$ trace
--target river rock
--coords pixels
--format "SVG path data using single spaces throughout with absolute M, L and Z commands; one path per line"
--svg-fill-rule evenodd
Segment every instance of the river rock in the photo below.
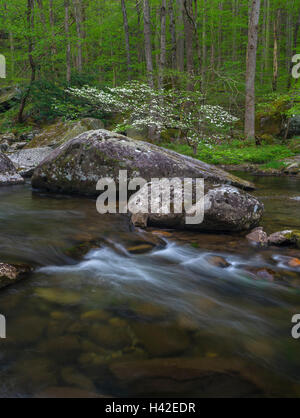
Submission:
M 190 340 L 188 334 L 184 330 L 171 326 L 164 326 L 156 324 L 137 322 L 132 324 L 132 328 L 137 338 L 151 356 L 156 357 L 163 357 L 175 355 L 184 352 L 190 346 Z
M 23 177 L 31 177 L 36 167 L 52 152 L 52 148 L 48 147 L 42 147 L 44 148 L 22 149 L 8 154 L 11 160 L 15 165 L 19 173 Z
M 177 391 L 177 385 L 184 382 L 191 382 L 192 386 L 186 392 L 180 384 L 179 390 L 179 394 L 185 393 L 203 395 L 218 396 L 219 393 L 230 395 L 234 397 L 241 392 L 241 384 L 243 385 L 247 382 L 251 383 L 251 392 L 258 394 L 262 391 L 273 390 L 272 384 L 264 379 L 255 367 L 245 367 L 245 363 L 235 359 L 225 358 L 189 358 L 181 357 L 179 358 L 165 358 L 135 361 L 124 361 L 116 362 L 110 365 L 110 369 L 113 374 L 120 382 L 125 387 L 131 391 L 134 387 L 135 393 L 138 389 L 139 394 L 148 394 L 144 383 L 151 381 L 151 389 L 153 394 L 156 388 L 158 395 L 162 393 L 162 380 L 170 386 L 164 388 L 169 395 Z M 230 376 L 236 376 L 235 385 L 229 389 L 225 387 L 231 382 Z M 217 382 L 223 381 L 224 386 L 221 392 Z M 172 382 L 176 382 L 175 387 L 171 386 Z
M 105 396 L 92 392 L 76 388 L 70 387 L 62 387 L 56 386 L 58 387 L 49 387 L 43 391 L 36 394 L 34 398 L 43 399 L 78 399 L 99 398 L 106 398 L 110 396 Z
M 34 137 L 26 146 L 27 149 L 46 147 L 56 148 L 69 140 L 74 138 L 83 133 L 87 131 L 98 129 L 102 129 L 104 126 L 102 121 L 97 119 L 91 118 L 86 118 L 79 121 L 66 121 L 68 122 L 61 121 L 44 128 L 43 130 L 34 136 Z
M 238 178 L 217 168 L 190 157 L 184 156 L 149 143 L 139 141 L 105 130 L 96 130 L 84 133 L 69 141 L 52 152 L 35 171 L 32 180 L 32 184 L 34 188 L 57 192 L 94 196 L 99 195 L 96 190 L 96 185 L 99 179 L 106 177 L 112 177 L 117 183 L 119 175 L 119 170 L 127 170 L 129 180 L 140 176 L 149 182 L 152 178 L 168 178 L 172 177 L 189 178 L 204 178 L 207 184 L 230 184 L 243 189 L 253 189 L 254 185 Z
M 36 288 L 35 290 L 35 294 L 39 297 L 47 301 L 47 302 L 54 303 L 62 305 L 73 305 L 77 304 L 80 300 L 81 298 L 81 294 L 77 292 L 62 288 Z
M 176 214 L 172 213 L 168 214 L 133 214 L 132 219 L 133 226 L 144 227 L 149 226 L 158 227 L 180 229 L 189 229 L 199 231 L 210 231 L 237 232 L 252 229 L 258 225 L 263 214 L 264 206 L 258 199 L 239 189 L 228 185 L 224 185 L 219 187 L 213 188 L 206 193 L 204 199 L 204 222 L 193 225 L 186 225 L 186 213 L 184 210 L 182 214 Z M 175 192 L 175 196 L 172 197 L 171 206 L 173 206 L 174 202 L 178 197 Z
M 63 382 L 68 385 L 77 387 L 84 390 L 91 391 L 91 392 L 95 391 L 95 387 L 92 381 L 87 377 L 81 373 L 70 367 L 66 367 L 64 368 L 63 368 L 61 373 Z
M 0 144 L 7 142 L 10 146 L 11 145 L 18 140 L 17 139 L 14 133 L 5 133 L 0 135 Z
M 248 241 L 261 246 L 266 246 L 268 243 L 268 236 L 264 231 L 262 227 L 257 227 L 259 228 L 256 228 L 249 234 L 245 237 L 249 240 Z
M 3 185 L 13 185 L 22 184 L 24 183 L 24 179 L 18 174 L 15 167 L 10 159 L 1 152 L 0 153 L 0 186 Z
M 287 246 L 291 245 L 292 246 L 296 246 L 300 249 L 300 231 L 286 230 L 285 231 L 281 231 L 274 233 L 269 236 L 268 241 L 270 245 L 281 246 Z
M 29 266 L 25 265 L 12 265 L 4 263 L 0 263 L 0 289 L 13 284 L 27 277 L 27 275 L 31 272 L 31 268 Z

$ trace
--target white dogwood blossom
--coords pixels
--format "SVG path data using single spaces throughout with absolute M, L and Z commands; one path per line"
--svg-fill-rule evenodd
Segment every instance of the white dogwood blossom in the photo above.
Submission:
M 120 132 L 130 126 L 139 129 L 152 127 L 155 131 L 160 133 L 168 129 L 176 129 L 188 140 L 194 142 L 199 142 L 203 136 L 204 129 L 221 130 L 227 128 L 237 121 L 238 119 L 219 106 L 207 105 L 203 104 L 204 100 L 203 96 L 201 92 L 192 92 L 173 90 L 158 90 L 150 88 L 148 85 L 134 81 L 127 83 L 122 87 L 106 88 L 101 90 L 94 87 L 86 86 L 79 88 L 68 88 L 66 92 L 80 99 L 85 100 L 92 105 L 98 110 L 106 114 L 121 113 L 124 117 L 124 122 L 116 127 Z

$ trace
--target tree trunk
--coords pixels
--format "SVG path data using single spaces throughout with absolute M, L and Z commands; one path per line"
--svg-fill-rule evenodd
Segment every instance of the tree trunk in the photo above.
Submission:
M 177 0 L 177 6 L 178 10 L 177 19 L 177 24 L 178 28 L 177 35 L 177 70 L 180 72 L 184 72 L 185 65 L 184 64 L 185 51 L 184 50 L 184 32 L 183 28 L 184 26 L 183 22 L 184 8 L 183 1 L 185 0 Z
M 176 53 L 177 49 L 176 44 L 176 23 L 174 14 L 173 1 L 174 0 L 169 0 L 169 13 L 170 25 L 171 45 L 171 67 L 174 71 L 176 68 Z
M 66 79 L 69 84 L 71 80 L 71 54 L 70 33 L 69 21 L 70 5 L 70 0 L 64 0 L 65 16 L 65 25 L 66 45 Z
M 166 0 L 162 0 L 160 18 L 161 16 L 161 29 L 160 46 L 160 50 L 159 81 L 159 87 L 162 88 L 164 87 L 164 75 L 166 64 L 166 15 L 167 7 Z
M 143 7 L 144 5 L 144 40 L 145 54 L 146 64 L 148 83 L 151 88 L 154 88 L 153 67 L 152 53 L 151 34 L 151 22 L 150 9 L 149 0 L 144 0 Z
M 31 70 L 31 77 L 29 86 L 26 92 L 23 96 L 21 102 L 17 120 L 21 124 L 24 122 L 23 115 L 27 100 L 30 94 L 31 88 L 35 80 L 36 74 L 36 68 L 35 63 L 33 57 L 33 34 L 32 34 L 34 27 L 34 0 L 27 0 L 27 17 L 28 39 L 28 57 Z
M 129 35 L 129 27 L 127 13 L 126 7 L 125 0 L 121 0 L 121 4 L 123 17 L 123 22 L 125 38 L 125 43 L 127 59 L 127 64 L 128 80 L 131 80 L 132 77 L 131 72 L 132 72 L 131 63 L 130 42 Z
M 193 51 L 194 29 L 193 19 L 192 17 L 193 13 L 193 9 L 192 0 L 184 0 L 184 20 L 185 42 L 186 53 L 187 67 L 187 71 L 190 78 L 187 85 L 188 90 L 193 90 L 193 83 L 192 78 L 194 74 L 194 56 Z
M 83 69 L 83 64 L 82 43 L 82 0 L 73 0 L 74 2 L 75 20 L 76 24 L 77 40 L 77 66 L 76 66 L 79 73 L 81 73 Z
M 255 139 L 255 80 L 256 68 L 257 50 L 258 28 L 259 19 L 260 11 L 260 0 L 251 0 L 251 10 L 249 22 L 248 39 L 247 55 L 246 74 L 246 93 L 245 116 L 245 135 L 246 139 Z

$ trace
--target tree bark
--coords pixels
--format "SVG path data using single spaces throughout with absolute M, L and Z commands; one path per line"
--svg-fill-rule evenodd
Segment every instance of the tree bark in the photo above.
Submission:
M 194 74 L 194 59 L 193 48 L 194 32 L 193 15 L 193 11 L 192 0 L 184 0 L 184 20 L 185 42 L 187 69 L 188 75 L 191 77 L 188 82 L 187 87 L 188 90 L 193 90 L 193 85 L 192 77 Z
M 184 45 L 185 47 L 184 38 L 184 31 L 183 29 L 184 25 L 183 21 L 184 11 L 184 5 L 183 0 L 177 0 L 177 7 L 178 11 L 177 16 L 177 24 L 178 28 L 177 33 L 177 70 L 180 72 L 184 72 L 185 65 L 184 60 L 185 56 Z
M 82 0 L 73 0 L 74 2 L 75 20 L 76 24 L 77 40 L 77 64 L 76 66 L 79 73 L 81 73 L 83 69 L 83 63 L 82 42 Z
M 125 44 L 127 60 L 127 64 L 128 80 L 131 80 L 132 78 L 131 58 L 130 47 L 129 28 L 127 12 L 126 7 L 125 0 L 121 0 L 121 4 L 123 17 L 123 22 L 125 38 Z
M 144 0 L 143 6 L 144 10 L 144 42 L 145 54 L 146 64 L 148 83 L 151 88 L 154 88 L 153 67 L 152 51 L 151 34 L 151 22 L 150 9 L 149 0 Z
M 23 96 L 21 102 L 19 111 L 17 119 L 21 125 L 24 121 L 23 115 L 24 111 L 31 89 L 33 83 L 34 83 L 36 75 L 36 68 L 33 56 L 33 34 L 32 34 L 34 27 L 34 0 L 27 0 L 27 16 L 28 38 L 28 57 L 31 70 L 31 77 L 29 86 L 26 92 Z
M 159 81 L 159 87 L 162 88 L 164 87 L 164 76 L 166 64 L 166 19 L 167 5 L 166 0 L 162 0 L 160 18 L 161 16 L 161 29 L 160 46 L 160 50 Z
M 66 46 L 66 79 L 68 83 L 71 81 L 71 54 L 70 33 L 69 21 L 70 7 L 70 0 L 64 0 L 65 16 L 65 26 Z
M 248 37 L 247 57 L 246 72 L 246 93 L 245 116 L 245 135 L 246 139 L 255 139 L 255 77 L 256 71 L 257 49 L 258 31 L 258 27 L 260 12 L 260 0 L 251 0 L 251 9 L 249 22 Z

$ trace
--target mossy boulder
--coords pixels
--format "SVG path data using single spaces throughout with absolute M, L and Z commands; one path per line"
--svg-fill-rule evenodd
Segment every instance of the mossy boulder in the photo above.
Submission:
M 281 231 L 274 233 L 273 234 L 269 236 L 269 243 L 270 245 L 283 246 L 295 246 L 299 248 L 300 248 L 300 230 L 284 230 L 286 231 Z
M 230 184 L 242 189 L 250 190 L 254 188 L 253 184 L 230 174 L 218 168 L 197 160 L 157 146 L 152 144 L 136 140 L 105 130 L 94 130 L 82 134 L 62 145 L 51 153 L 35 171 L 32 180 L 33 188 L 55 192 L 93 196 L 98 196 L 96 186 L 99 179 L 110 177 L 118 184 L 119 170 L 127 170 L 128 180 L 141 177 L 148 181 L 154 178 L 170 178 L 174 177 L 185 178 L 203 178 L 207 186 L 215 184 Z
M 86 118 L 79 121 L 60 121 L 54 124 L 44 127 L 45 128 L 31 140 L 25 148 L 29 149 L 36 148 L 47 147 L 56 148 L 69 140 L 74 138 L 84 132 L 97 129 L 102 129 L 104 126 L 103 122 L 100 120 L 92 118 Z
M 290 107 L 290 102 L 285 98 L 281 98 L 276 100 L 272 103 L 265 109 L 257 112 L 255 121 L 256 125 L 256 132 L 258 137 L 262 137 L 263 135 L 267 135 L 275 137 L 280 137 L 284 128 L 285 123 L 287 119 L 286 112 Z

